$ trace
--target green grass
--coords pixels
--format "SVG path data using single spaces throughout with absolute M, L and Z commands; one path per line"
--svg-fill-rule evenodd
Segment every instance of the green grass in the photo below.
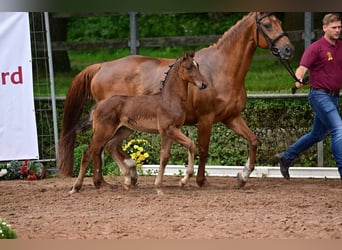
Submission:
M 290 75 L 277 58 L 270 54 L 268 50 L 257 49 L 250 68 L 246 76 L 246 83 L 247 93 L 291 93 L 291 87 L 293 86 L 294 82 Z M 71 63 L 72 69 L 71 73 L 63 74 L 59 73 L 54 76 L 55 80 L 55 88 L 56 96 L 65 96 L 73 79 L 76 75 L 76 74 L 87 66 L 94 63 L 113 60 L 129 55 L 130 53 L 129 49 L 119 49 L 115 50 L 88 51 L 78 52 L 69 52 L 69 58 Z M 200 47 L 195 48 L 173 47 L 169 47 L 161 49 L 141 48 L 138 54 L 156 57 L 176 58 L 186 50 L 190 50 L 195 49 L 196 51 L 200 49 Z M 48 92 L 41 88 L 39 92 L 35 91 L 35 93 L 41 93 L 38 95 L 46 96 Z M 294 69 L 296 68 L 298 62 L 292 60 L 291 64 Z

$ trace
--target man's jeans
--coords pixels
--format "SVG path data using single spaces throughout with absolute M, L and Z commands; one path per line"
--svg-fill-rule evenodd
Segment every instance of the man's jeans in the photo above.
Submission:
M 339 103 L 339 98 L 323 92 L 312 89 L 311 88 L 308 96 L 309 102 L 314 112 L 314 119 L 312 131 L 307 134 L 303 136 L 288 148 L 284 153 L 283 159 L 285 163 L 289 164 L 295 159 L 303 152 L 308 149 L 315 144 L 321 141 L 326 137 L 328 133 L 331 133 L 331 147 L 336 164 L 341 177 L 342 179 L 342 122 L 338 107 Z

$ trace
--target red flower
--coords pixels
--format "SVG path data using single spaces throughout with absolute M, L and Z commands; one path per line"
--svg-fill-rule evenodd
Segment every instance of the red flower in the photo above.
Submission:
M 29 175 L 27 176 L 27 180 L 33 181 L 31 180 L 37 180 L 37 177 L 34 173 L 33 175 Z
M 26 174 L 27 172 L 28 166 L 27 165 L 23 165 L 22 167 L 21 165 L 20 172 L 22 174 Z
M 28 175 L 34 175 L 36 173 L 32 170 L 28 170 L 27 174 L 28 172 Z

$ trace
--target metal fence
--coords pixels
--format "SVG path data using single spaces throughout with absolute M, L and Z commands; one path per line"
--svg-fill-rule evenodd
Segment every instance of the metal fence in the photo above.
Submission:
M 58 147 L 58 135 L 55 96 L 54 91 L 54 80 L 51 51 L 51 43 L 49 33 L 49 21 L 47 13 L 33 12 L 35 13 L 29 13 L 30 23 L 32 54 L 33 75 L 34 95 L 37 96 L 41 96 L 41 93 L 49 93 L 49 97 L 47 101 L 40 98 L 35 97 L 35 104 L 37 127 L 38 141 L 40 160 L 50 167 L 54 168 L 57 157 Z M 38 43 L 40 47 L 38 49 Z

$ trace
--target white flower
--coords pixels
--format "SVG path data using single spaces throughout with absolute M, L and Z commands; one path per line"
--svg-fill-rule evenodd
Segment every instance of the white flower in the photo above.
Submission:
M 5 175 L 8 173 L 7 169 L 1 169 L 0 173 L 0 177 L 4 176 Z

